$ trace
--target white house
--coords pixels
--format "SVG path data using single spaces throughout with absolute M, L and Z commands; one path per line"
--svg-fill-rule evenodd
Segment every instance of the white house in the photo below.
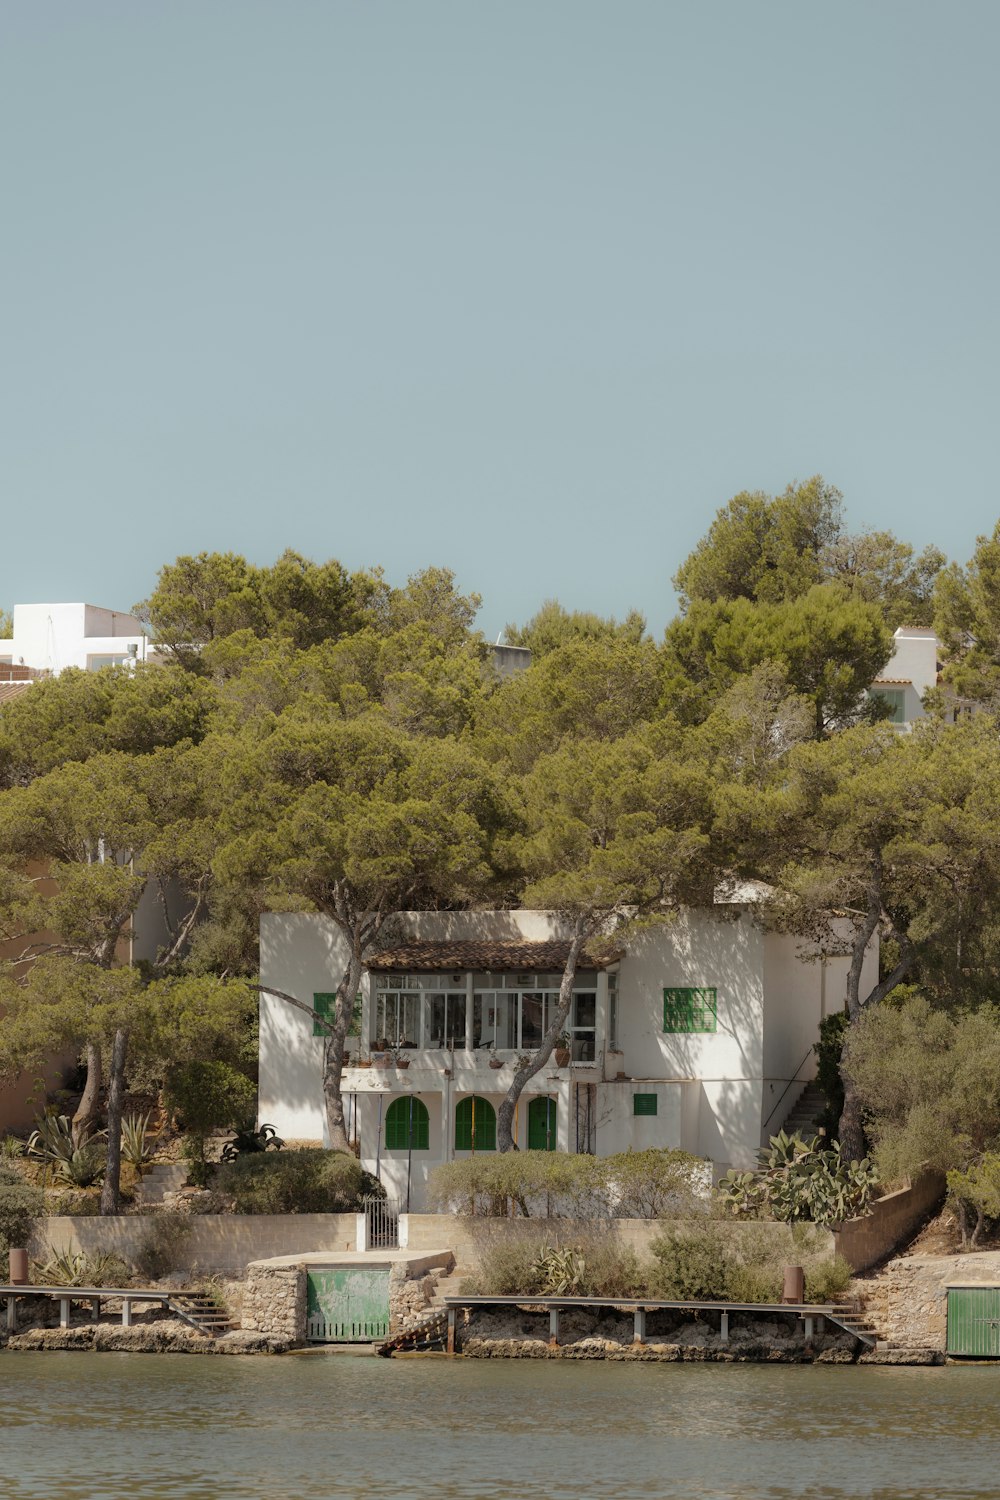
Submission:
M 514 1132 L 519 1147 L 611 1154 L 631 1147 L 675 1147 L 711 1159 L 718 1170 L 753 1164 L 757 1148 L 780 1127 L 814 1069 L 813 1047 L 821 1018 L 844 1005 L 847 960 L 804 961 L 794 939 L 763 930 L 749 903 L 686 913 L 632 937 L 612 961 L 582 965 L 576 979 L 567 1066 L 552 1062 L 529 1082 L 519 1102 Z M 370 957 L 361 986 L 359 1023 L 344 1081 L 346 1122 L 365 1166 L 414 1209 L 422 1207 L 430 1169 L 457 1156 L 495 1149 L 496 1110 L 507 1089 L 517 1057 L 534 1049 L 549 1021 L 568 944 L 556 918 L 542 911 L 405 913 L 393 942 Z M 261 921 L 260 1117 L 287 1139 L 327 1140 L 322 1091 L 322 1031 L 306 1015 L 267 991 L 273 986 L 324 1012 L 345 967 L 344 943 L 335 924 L 320 915 L 273 913 Z M 878 964 L 874 949 L 865 968 Z
M 926 716 L 924 700 L 928 692 L 939 686 L 941 645 L 931 627 L 901 626 L 894 633 L 894 650 L 880 677 L 872 683 L 869 692 L 887 702 L 891 710 L 889 722 L 903 730 L 909 730 L 914 722 Z M 946 699 L 946 717 L 948 722 L 955 723 L 964 715 L 975 711 L 972 704 L 949 693 Z
M 0 665 L 29 668 L 39 672 L 57 674 L 69 666 L 89 670 L 150 658 L 155 653 L 141 623 L 134 615 L 81 603 L 16 604 L 13 609 L 13 632 L 10 638 L 0 640 Z

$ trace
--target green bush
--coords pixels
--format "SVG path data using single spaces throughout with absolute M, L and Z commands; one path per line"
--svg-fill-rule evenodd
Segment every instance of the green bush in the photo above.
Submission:
M 574 1295 L 631 1298 L 649 1293 L 651 1273 L 631 1248 L 621 1246 L 611 1223 L 598 1232 L 587 1223 L 547 1223 L 523 1219 L 503 1223 L 482 1219 L 475 1233 L 478 1273 L 462 1282 L 462 1290 L 471 1295 L 555 1294 L 551 1288 L 562 1272 L 570 1271 Z
M 298 1151 L 285 1150 L 277 1153 L 252 1153 L 220 1165 L 213 1184 L 215 1191 L 233 1200 L 236 1212 L 253 1214 L 336 1213 L 356 1211 L 368 1189 L 369 1180 L 355 1157 L 351 1154 L 319 1149 L 305 1149 Z
M 651 1290 L 655 1296 L 668 1300 L 684 1301 L 700 1298 L 723 1300 L 727 1298 L 733 1258 L 716 1224 L 707 1223 L 683 1229 L 669 1229 L 652 1243 L 654 1262 Z
M 866 1214 L 877 1183 L 877 1171 L 868 1157 L 856 1163 L 843 1159 L 838 1141 L 825 1149 L 818 1138 L 805 1139 L 780 1131 L 758 1155 L 760 1166 L 751 1172 L 730 1171 L 720 1184 L 721 1199 L 737 1217 L 772 1218 L 785 1222 L 808 1221 L 824 1226 Z
M 841 1255 L 837 1255 L 805 1265 L 805 1294 L 807 1302 L 820 1303 L 827 1303 L 847 1290 L 853 1276 L 853 1271 L 848 1261 Z
M 687 1153 L 667 1150 L 631 1151 L 603 1158 L 583 1154 L 537 1151 L 484 1153 L 445 1164 L 431 1172 L 430 1200 L 443 1211 L 491 1217 L 525 1216 L 550 1219 L 597 1220 L 631 1217 L 655 1218 L 664 1214 L 689 1215 L 704 1210 L 704 1198 L 698 1196 L 705 1164 Z
M 32 1226 L 33 1220 L 44 1212 L 45 1203 L 44 1196 L 40 1189 L 25 1181 L 18 1169 L 0 1160 L 0 1256 L 5 1257 L 11 1247 L 21 1248 L 26 1245 Z
M 963 1248 L 975 1248 L 986 1225 L 994 1223 L 1000 1218 L 1000 1153 L 990 1151 L 984 1153 L 964 1170 L 952 1169 L 947 1174 L 948 1202 L 957 1214 L 961 1231 Z
M 181 1247 L 191 1228 L 189 1216 L 181 1213 L 171 1212 L 161 1212 L 150 1216 L 145 1221 L 145 1232 L 133 1259 L 136 1271 L 141 1277 L 151 1280 L 157 1280 L 170 1274 L 178 1268 Z
M 189 1180 L 194 1186 L 205 1187 L 212 1174 L 205 1159 L 204 1146 L 206 1137 L 216 1130 L 237 1127 L 253 1116 L 256 1106 L 256 1091 L 251 1079 L 227 1063 L 218 1061 L 192 1061 L 176 1065 L 169 1070 L 164 1081 L 164 1099 L 168 1110 L 178 1118 L 186 1133 L 183 1154 L 189 1165 Z

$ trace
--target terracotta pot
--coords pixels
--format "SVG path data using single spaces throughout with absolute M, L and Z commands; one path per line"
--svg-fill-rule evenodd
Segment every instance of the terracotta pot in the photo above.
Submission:
M 565 1067 L 569 1065 L 570 1059 L 570 1053 L 569 1049 L 561 1048 L 555 1048 L 553 1054 L 556 1067 Z
M 407 1069 L 410 1064 L 410 1058 L 402 1058 L 396 1061 L 396 1067 L 399 1069 Z
M 489 1064 L 490 1068 L 498 1070 L 503 1067 L 503 1060 L 492 1056 L 489 1060 Z

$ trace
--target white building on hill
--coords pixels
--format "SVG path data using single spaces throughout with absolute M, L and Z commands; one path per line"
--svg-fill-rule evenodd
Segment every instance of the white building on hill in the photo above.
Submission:
M 553 1060 L 527 1084 L 518 1106 L 515 1134 L 519 1147 L 610 1154 L 629 1148 L 673 1147 L 711 1159 L 718 1170 L 753 1164 L 758 1147 L 779 1129 L 815 1068 L 813 1049 L 822 1017 L 843 1007 L 848 961 L 804 962 L 793 938 L 764 931 L 749 905 L 688 912 L 631 938 L 613 962 L 584 964 L 577 976 L 565 1066 Z M 496 1115 L 518 1056 L 534 1049 L 548 1025 L 568 944 L 556 918 L 544 911 L 406 913 L 394 944 L 371 956 L 362 982 L 359 1025 L 343 1084 L 349 1134 L 359 1142 L 361 1160 L 403 1203 L 420 1209 L 431 1168 L 456 1157 L 495 1149 Z M 332 921 L 312 914 L 265 914 L 261 922 L 260 1117 L 287 1139 L 327 1140 L 322 1090 L 323 1032 L 306 1015 L 265 990 L 269 985 L 325 1012 L 345 966 L 344 942 Z M 875 949 L 865 964 L 874 983 Z
M 134 615 L 81 603 L 16 604 L 13 609 L 13 635 L 7 639 L 0 639 L 0 666 L 31 668 L 37 672 L 57 674 L 69 666 L 92 671 L 106 666 L 146 660 L 155 654 L 141 623 Z

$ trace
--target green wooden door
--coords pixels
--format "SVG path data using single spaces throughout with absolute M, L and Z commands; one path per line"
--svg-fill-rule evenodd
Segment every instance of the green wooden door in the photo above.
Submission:
M 389 1267 L 367 1267 L 311 1267 L 307 1273 L 307 1338 L 309 1342 L 368 1342 L 387 1337 L 389 1330 Z
M 948 1288 L 947 1353 L 956 1355 L 975 1356 L 1000 1359 L 1000 1287 L 970 1287 Z

